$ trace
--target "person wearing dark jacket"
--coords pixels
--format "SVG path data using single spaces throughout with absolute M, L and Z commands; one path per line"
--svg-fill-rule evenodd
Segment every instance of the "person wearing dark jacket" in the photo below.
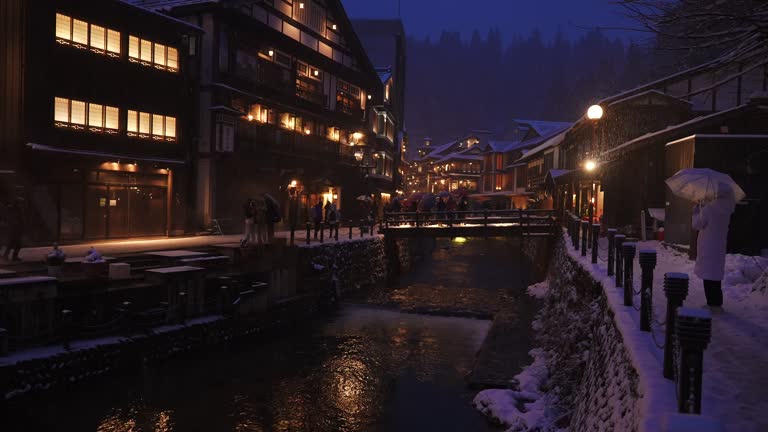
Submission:
M 22 245 L 22 239 L 24 231 L 25 219 L 23 208 L 23 198 L 17 197 L 12 204 L 8 206 L 6 214 L 7 224 L 7 239 L 5 251 L 2 258 L 7 261 L 10 256 L 13 261 L 21 261 L 19 255 Z
M 312 208 L 312 218 L 314 225 L 314 238 L 317 239 L 319 231 L 322 227 L 323 215 L 323 205 L 321 200 Z

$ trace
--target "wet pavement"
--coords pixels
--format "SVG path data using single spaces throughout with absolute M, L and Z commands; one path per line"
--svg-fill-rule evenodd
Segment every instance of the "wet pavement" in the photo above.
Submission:
M 503 307 L 518 317 L 521 336 L 530 332 L 522 278 L 506 240 L 456 242 L 440 241 L 433 253 L 402 278 L 398 286 L 370 297 L 374 305 L 344 305 L 335 316 L 320 318 L 268 340 L 251 339 L 215 352 L 201 352 L 168 361 L 129 375 L 99 379 L 70 390 L 60 390 L 12 401 L 0 409 L 0 425 L 3 432 L 51 430 L 115 432 L 172 431 L 266 431 L 359 432 L 496 431 L 470 403 L 475 393 L 467 385 L 465 378 L 475 365 L 476 355 L 491 325 L 490 320 L 432 315 L 437 313 L 487 315 Z M 520 340 L 519 352 L 525 353 L 529 349 L 527 341 Z M 422 308 L 431 314 L 402 313 L 398 308 L 413 312 Z M 524 353 L 519 360 L 521 366 L 526 362 Z

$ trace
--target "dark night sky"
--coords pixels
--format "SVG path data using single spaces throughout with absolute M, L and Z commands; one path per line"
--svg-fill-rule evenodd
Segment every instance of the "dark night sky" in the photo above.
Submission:
M 407 34 L 420 38 L 430 35 L 434 40 L 442 30 L 460 31 L 465 39 L 469 38 L 473 29 L 477 28 L 484 37 L 490 27 L 498 27 L 507 41 L 515 35 L 526 37 L 535 29 L 541 31 L 546 41 L 550 40 L 559 27 L 568 38 L 575 39 L 584 32 L 583 27 L 627 27 L 633 25 L 616 6 L 610 4 L 609 0 L 407 0 L 402 0 L 402 16 Z M 350 18 L 388 18 L 397 16 L 397 0 L 342 0 Z M 608 34 L 612 37 L 637 37 L 635 33 L 615 32 Z

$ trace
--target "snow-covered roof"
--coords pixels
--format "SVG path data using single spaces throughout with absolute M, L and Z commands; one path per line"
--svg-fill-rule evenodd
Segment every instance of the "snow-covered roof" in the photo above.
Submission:
M 566 129 L 561 131 L 561 132 L 546 139 L 539 145 L 526 152 L 522 157 L 517 160 L 517 162 L 521 162 L 530 159 L 536 155 L 550 148 L 560 144 L 563 141 L 566 134 L 569 129 Z
M 483 157 L 482 156 L 470 155 L 455 153 L 453 153 L 437 161 L 438 164 L 450 161 L 451 160 L 461 160 L 478 161 L 482 161 Z
M 654 89 L 630 95 L 620 99 L 613 99 L 608 102 L 607 101 L 605 106 L 611 106 L 620 104 L 643 97 L 650 97 L 654 96 L 659 97 L 664 99 L 668 99 L 675 102 L 689 105 L 693 104 L 689 101 L 678 98 Z
M 169 10 L 177 6 L 185 6 L 189 4 L 218 3 L 218 0 L 116 0 L 119 2 L 141 10 L 147 13 L 157 15 L 163 18 L 177 23 L 200 32 L 205 32 L 202 28 L 183 20 L 158 12 L 161 10 Z
M 649 140 L 662 136 L 675 134 L 677 132 L 681 132 L 688 128 L 701 123 L 717 119 L 721 117 L 725 117 L 749 108 L 754 106 L 749 104 L 744 104 L 739 106 L 734 107 L 706 115 L 697 117 L 688 121 L 678 124 L 670 126 L 664 129 L 649 133 L 633 139 L 611 149 L 603 153 L 604 156 L 611 156 L 617 154 L 622 151 L 626 151 L 637 145 Z
M 557 178 L 569 172 L 570 172 L 570 170 L 564 169 L 550 169 L 548 173 L 548 175 L 552 177 L 553 178 Z
M 385 84 L 389 81 L 392 76 L 392 72 L 391 68 L 379 69 L 377 67 L 377 73 L 381 82 Z
M 724 140 L 727 139 L 759 139 L 768 141 L 768 134 L 694 134 L 689 136 L 675 140 L 667 143 L 666 146 L 674 145 L 687 140 L 699 138 Z
M 503 152 L 510 151 L 517 145 L 518 145 L 522 142 L 518 140 L 514 141 L 498 140 L 492 140 L 488 142 L 488 144 L 491 150 L 495 152 Z
M 526 125 L 533 129 L 538 135 L 542 136 L 549 135 L 553 133 L 569 127 L 573 123 L 567 122 L 545 121 L 533 120 L 515 119 L 515 123 L 516 122 L 521 125 Z

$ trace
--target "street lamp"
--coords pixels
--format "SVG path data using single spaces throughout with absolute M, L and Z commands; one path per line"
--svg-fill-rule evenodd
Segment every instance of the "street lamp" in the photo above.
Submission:
M 596 104 L 589 107 L 587 113 L 587 118 L 592 121 L 592 136 L 590 152 L 587 159 L 584 164 L 584 169 L 589 173 L 593 173 L 597 167 L 597 163 L 594 158 L 596 152 L 597 142 L 597 128 L 599 120 L 603 117 L 604 112 L 602 107 Z M 594 181 L 592 179 L 589 201 L 588 213 L 589 225 L 590 228 L 588 232 L 591 234 L 591 228 L 594 222 L 595 204 L 595 195 L 596 191 Z

